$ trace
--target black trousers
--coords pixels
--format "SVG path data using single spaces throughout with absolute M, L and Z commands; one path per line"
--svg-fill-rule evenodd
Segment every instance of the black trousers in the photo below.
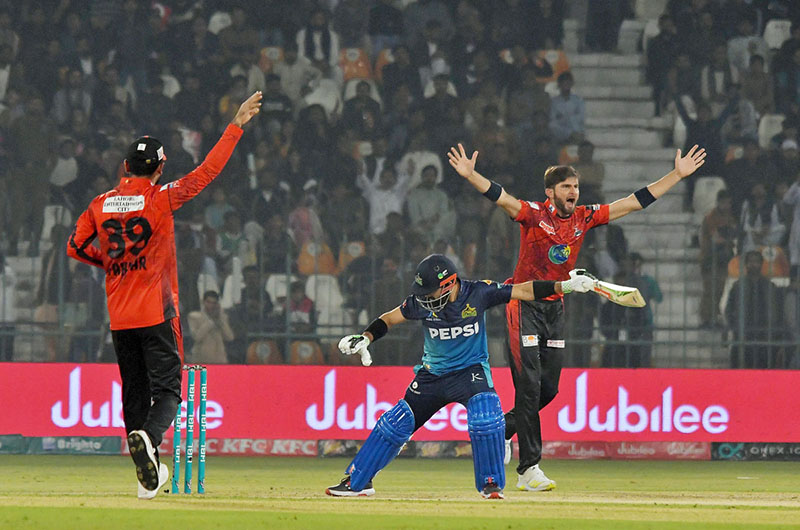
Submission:
M 419 370 L 415 378 L 407 388 L 404 399 L 408 404 L 414 415 L 415 424 L 414 431 L 418 429 L 443 407 L 451 403 L 458 402 L 466 407 L 470 398 L 482 392 L 495 392 L 491 380 L 491 374 L 480 363 L 462 369 L 439 376 L 432 374 L 423 368 Z
M 551 402 L 557 394 L 563 360 L 564 336 L 564 312 L 562 300 L 552 301 L 535 301 L 531 302 L 513 301 L 506 306 L 509 346 L 507 350 L 515 391 L 515 407 L 506 414 L 506 439 L 510 439 L 515 433 L 518 437 L 520 461 L 516 471 L 521 474 L 541 460 L 542 440 L 539 411 Z
M 181 401 L 182 354 L 180 324 L 178 319 L 174 318 L 157 325 L 149 327 L 112 331 L 112 337 L 121 376 L 123 413 L 126 431 L 143 430 L 147 433 L 156 448 L 161 442 L 163 435 L 174 419 Z

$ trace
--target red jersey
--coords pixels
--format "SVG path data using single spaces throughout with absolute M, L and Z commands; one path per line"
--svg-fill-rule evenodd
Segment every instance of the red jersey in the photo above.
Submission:
M 147 178 L 126 176 L 121 179 L 117 187 L 95 198 L 78 219 L 67 246 L 68 255 L 85 263 L 103 268 L 106 273 L 106 290 L 111 330 L 118 330 L 154 326 L 179 315 L 178 284 L 173 212 L 203 190 L 223 169 L 243 132 L 241 128 L 230 124 L 201 165 L 181 179 L 161 186 L 152 184 Z M 92 245 L 95 238 L 99 239 L 99 248 Z
M 609 223 L 609 205 L 605 204 L 601 205 L 577 206 L 571 216 L 564 218 L 558 216 L 554 207 L 549 199 L 543 203 L 519 200 L 522 208 L 515 219 L 520 225 L 520 253 L 513 277 L 513 283 L 520 283 L 532 280 L 565 280 L 569 278 L 569 271 L 573 269 L 581 246 L 587 231 L 592 227 Z M 564 295 L 553 295 L 547 300 L 556 300 Z

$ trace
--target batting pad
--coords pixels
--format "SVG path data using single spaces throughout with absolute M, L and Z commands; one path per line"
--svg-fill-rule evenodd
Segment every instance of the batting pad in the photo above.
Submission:
M 414 414 L 405 400 L 401 399 L 393 408 L 385 412 L 379 419 L 375 427 L 351 463 L 347 468 L 346 472 L 350 477 L 350 488 L 354 491 L 361 491 L 375 475 L 379 471 L 391 462 L 399 453 L 403 445 L 410 437 L 414 430 Z
M 478 491 L 482 491 L 488 479 L 492 479 L 502 490 L 505 485 L 505 469 L 503 463 L 505 448 L 504 444 L 505 422 L 499 397 L 495 392 L 483 392 L 474 396 L 467 401 L 468 427 L 472 447 L 475 477 L 475 484 Z

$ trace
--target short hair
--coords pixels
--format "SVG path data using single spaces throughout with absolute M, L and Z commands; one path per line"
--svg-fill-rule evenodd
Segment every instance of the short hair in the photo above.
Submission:
M 564 165 L 557 166 L 552 166 L 548 167 L 544 174 L 544 180 L 545 188 L 553 188 L 558 184 L 565 181 L 567 179 L 572 177 L 579 178 L 580 176 L 578 172 L 572 166 Z
M 763 65 L 765 61 L 764 57 L 759 54 L 754 54 L 750 57 L 749 64 L 753 65 L 752 64 L 756 61 L 761 61 Z
M 218 300 L 219 300 L 219 295 L 217 291 L 213 290 L 209 290 L 204 292 L 203 297 L 203 301 L 204 301 L 209 298 L 214 298 Z
M 747 262 L 751 257 L 755 257 L 756 258 L 761 262 L 763 263 L 764 259 L 764 258 L 760 251 L 756 250 L 751 250 L 745 253 L 745 262 Z
M 718 204 L 721 200 L 722 200 L 731 198 L 730 193 L 727 189 L 721 189 L 717 194 L 717 195 L 716 199 Z
M 569 80 L 570 81 L 574 81 L 574 77 L 570 71 L 565 71 L 558 76 L 557 81 L 559 84 L 560 82 Z
M 427 164 L 429 165 L 424 166 L 421 171 L 420 174 L 424 174 L 426 170 L 431 169 L 433 170 L 436 176 L 438 176 L 438 170 L 436 166 L 432 164 Z

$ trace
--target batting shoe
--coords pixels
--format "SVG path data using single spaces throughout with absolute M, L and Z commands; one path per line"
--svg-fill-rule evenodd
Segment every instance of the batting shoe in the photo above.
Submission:
M 541 470 L 538 464 L 527 469 L 524 474 L 518 475 L 517 489 L 524 491 L 547 491 L 555 489 L 556 485 L 556 482 L 548 478 Z
M 137 481 L 138 489 L 138 499 L 148 500 L 154 498 L 158 493 L 161 488 L 168 480 L 170 475 L 169 470 L 164 463 L 160 463 L 158 477 L 158 487 L 153 490 L 148 490 L 143 487 L 141 483 Z
M 130 453 L 136 467 L 137 477 L 139 482 L 146 491 L 158 490 L 160 479 L 160 469 L 158 457 L 148 434 L 142 430 L 137 430 L 129 433 L 127 439 Z
M 505 448 L 504 457 L 503 461 L 504 465 L 508 465 L 511 461 L 512 457 L 512 442 L 510 439 L 506 439 L 505 442 Z
M 481 493 L 482 497 L 485 499 L 504 499 L 503 491 L 496 483 L 493 478 L 489 478 L 486 483 Z
M 371 481 L 368 482 L 363 489 L 359 491 L 355 491 L 350 488 L 350 476 L 346 475 L 340 482 L 338 485 L 333 486 L 326 488 L 325 493 L 328 495 L 336 497 L 350 497 L 371 496 L 375 494 L 375 490 Z

